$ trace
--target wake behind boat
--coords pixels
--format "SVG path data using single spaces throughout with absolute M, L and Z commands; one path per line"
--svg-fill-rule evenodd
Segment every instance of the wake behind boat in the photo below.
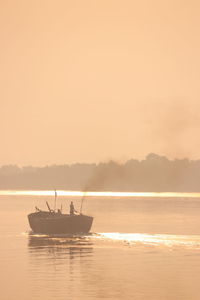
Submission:
M 28 215 L 28 219 L 30 226 L 34 233 L 53 234 L 68 234 L 87 233 L 90 231 L 93 221 L 93 217 L 85 215 L 81 213 L 76 214 L 74 209 L 73 202 L 71 202 L 70 209 L 70 214 L 63 214 L 61 209 L 56 210 L 52 210 L 47 202 L 48 211 L 42 211 L 36 207 L 36 212 L 32 213 Z M 56 202 L 56 196 L 55 199 Z

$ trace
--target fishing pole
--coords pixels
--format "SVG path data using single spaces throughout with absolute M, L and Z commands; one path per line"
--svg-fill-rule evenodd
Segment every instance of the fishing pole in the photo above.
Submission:
M 82 214 L 82 212 L 83 202 L 86 195 L 86 193 L 85 191 L 82 197 L 81 202 L 80 214 Z

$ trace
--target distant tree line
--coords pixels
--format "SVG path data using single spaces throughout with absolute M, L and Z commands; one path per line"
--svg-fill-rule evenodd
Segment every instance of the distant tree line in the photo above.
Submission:
M 200 160 L 193 161 L 188 159 L 180 159 L 170 160 L 166 157 L 151 153 L 143 160 L 132 159 L 122 164 L 112 161 L 97 164 L 77 163 L 70 165 L 54 165 L 42 167 L 32 167 L 34 166 L 19 167 L 15 165 L 5 165 L 0 168 L 0 189 L 56 189 L 94 191 L 148 191 L 163 192 L 168 191 L 175 192 L 200 192 Z

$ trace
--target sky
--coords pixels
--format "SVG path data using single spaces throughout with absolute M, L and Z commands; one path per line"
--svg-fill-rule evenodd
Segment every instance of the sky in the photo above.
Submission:
M 138 1 L 120 0 L 72 0 L 0 0 L 0 7 L 0 134 L 1 140 L 0 165 L 10 164 L 43 166 L 44 165 L 84 162 L 90 163 L 111 160 L 124 161 L 131 158 L 143 159 L 150 151 L 171 159 L 180 158 L 200 159 L 200 151 L 200 5 L 199 1 L 191 0 L 180 1 L 142 0 Z

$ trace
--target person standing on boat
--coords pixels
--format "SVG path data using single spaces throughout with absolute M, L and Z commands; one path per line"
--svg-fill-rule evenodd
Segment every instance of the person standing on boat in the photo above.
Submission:
M 72 201 L 71 200 L 70 209 L 70 215 L 74 215 L 75 213 L 76 212 L 77 212 L 74 207 L 74 205 Z

